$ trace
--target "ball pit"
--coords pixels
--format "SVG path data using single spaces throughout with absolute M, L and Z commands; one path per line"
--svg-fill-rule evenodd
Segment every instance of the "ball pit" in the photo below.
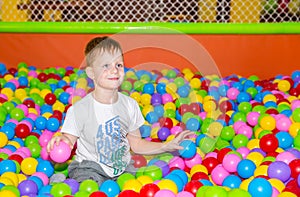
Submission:
M 196 197 L 207 196 L 229 197 L 240 196 L 300 196 L 300 190 L 300 108 L 300 91 L 299 70 L 288 76 L 278 75 L 271 79 L 260 80 L 257 76 L 244 77 L 233 75 L 222 78 L 215 75 L 204 76 L 187 68 L 181 71 L 174 69 L 166 69 L 159 71 L 152 71 L 127 69 L 124 82 L 120 88 L 121 92 L 130 96 L 138 102 L 146 121 L 140 130 L 142 136 L 145 140 L 164 142 L 172 139 L 183 130 L 188 129 L 195 133 L 192 139 L 186 139 L 180 143 L 184 150 L 154 156 L 132 155 L 134 165 L 137 169 L 136 176 L 126 172 L 115 180 L 108 180 L 99 186 L 92 180 L 87 180 L 81 183 L 68 178 L 63 183 L 49 183 L 52 174 L 62 173 L 67 177 L 67 167 L 74 153 L 68 146 L 61 147 L 55 152 L 48 154 L 45 147 L 53 135 L 58 135 L 68 107 L 86 95 L 94 87 L 84 72 L 74 67 L 39 69 L 21 62 L 17 68 L 2 68 L 0 96 L 0 195 L 7 196 L 106 196 L 139 196 L 148 197 L 159 196 Z

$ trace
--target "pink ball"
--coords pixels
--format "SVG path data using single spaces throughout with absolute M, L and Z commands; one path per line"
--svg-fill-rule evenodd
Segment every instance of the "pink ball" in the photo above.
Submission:
M 11 150 L 6 148 L 2 148 L 1 150 L 0 148 L 0 153 L 4 153 L 8 155 L 8 156 L 12 154 L 12 151 Z
M 75 93 L 75 89 L 73 87 L 69 87 L 64 91 L 70 94 L 71 95 L 73 95 Z
M 291 152 L 285 151 L 287 152 L 282 152 L 277 155 L 276 157 L 276 161 L 282 161 L 286 163 L 287 164 L 288 164 L 292 161 L 298 158 L 293 154 Z
M 24 153 L 26 157 L 31 157 L 31 153 L 29 148 L 25 147 L 22 147 L 18 148 L 16 152 L 19 153 L 19 152 L 23 152 Z
M 276 122 L 276 128 L 280 131 L 288 131 L 292 122 L 288 117 L 284 116 L 282 117 L 280 117 Z
M 294 110 L 297 108 L 300 108 L 300 100 L 293 100 L 291 104 L 291 109 Z
M 236 172 L 237 170 L 238 163 L 242 160 L 241 159 L 238 155 L 234 154 L 228 154 L 224 156 L 222 164 L 223 164 L 224 169 L 228 171 L 229 172 Z
M 186 191 L 182 191 L 180 192 L 175 196 L 178 197 L 193 197 L 195 196 L 191 193 Z
M 236 134 L 237 132 L 237 131 L 241 126 L 246 125 L 246 123 L 242 121 L 236 121 L 235 123 L 234 121 L 233 128 L 235 131 Z
M 35 172 L 35 173 L 31 175 L 34 176 L 35 176 L 41 179 L 43 183 L 44 186 L 49 184 L 49 179 L 47 175 L 45 173 L 41 172 Z
M 34 122 L 36 120 L 37 116 L 36 114 L 32 113 L 28 113 L 27 117 L 33 120 Z
M 278 190 L 274 187 L 272 185 L 272 196 L 270 197 L 276 197 L 280 194 Z
M 246 119 L 247 117 L 247 121 L 249 125 L 254 126 L 258 124 L 258 119 L 260 115 L 259 112 L 250 112 L 248 113 Z
M 180 168 L 182 171 L 185 167 L 185 163 L 184 161 L 181 157 L 175 156 L 171 159 L 170 158 L 169 165 L 170 168 L 175 167 Z
M 218 165 L 213 169 L 211 173 L 211 177 L 215 184 L 221 186 L 223 182 L 226 177 L 229 176 L 230 173 L 226 170 L 225 171 L 224 167 L 220 164 Z
M 232 100 L 235 100 L 240 92 L 239 91 L 237 88 L 232 87 L 228 89 L 227 92 L 227 97 Z
M 42 147 L 47 146 L 48 143 L 51 139 L 54 133 L 48 130 L 44 130 L 42 134 L 40 135 L 39 139 L 39 143 Z
M 47 147 L 45 146 L 43 147 L 42 148 L 40 154 L 41 158 L 45 160 L 49 160 L 50 158 L 49 153 L 47 151 Z
M 208 112 L 201 112 L 197 115 L 203 120 L 206 119 L 207 113 Z
M 56 162 L 59 163 L 63 163 L 68 160 L 71 154 L 71 149 L 69 145 L 62 141 L 60 141 L 59 145 L 56 145 L 56 142 L 53 146 L 53 149 L 51 150 L 49 154 L 51 159 Z
M 175 135 L 179 133 L 183 130 L 180 126 L 175 126 L 173 127 L 172 127 L 170 131 L 171 133 L 171 134 Z
M 242 134 L 244 135 L 249 139 L 251 139 L 253 134 L 253 131 L 251 127 L 247 125 L 243 125 L 239 127 L 236 133 L 238 134 Z
M 157 191 L 154 196 L 155 197 L 167 197 L 165 196 L 170 197 L 176 197 L 176 196 L 171 190 L 163 189 L 158 191 Z
M 28 76 L 33 76 L 31 77 L 37 78 L 38 75 L 36 71 L 32 70 L 28 72 Z
M 75 95 L 77 96 L 84 97 L 86 95 L 86 91 L 84 89 L 80 88 L 75 90 Z
M 210 157 L 217 158 L 217 153 L 215 152 L 210 152 L 206 154 L 204 158 L 206 158 Z
M 28 114 L 28 107 L 27 106 L 23 104 L 20 104 L 15 107 L 21 109 L 24 113 L 25 116 L 29 115 Z
M 167 93 L 166 93 L 162 95 L 162 103 L 165 104 L 169 102 L 173 102 L 173 99 L 171 95 Z
M 242 155 L 243 159 L 247 159 L 246 158 L 250 151 L 247 147 L 239 147 L 236 151 L 238 152 Z
M 184 161 L 186 166 L 190 168 L 191 168 L 195 165 L 197 164 L 201 164 L 202 163 L 202 159 L 200 155 L 199 154 L 195 154 L 195 156 L 189 159 L 185 159 Z

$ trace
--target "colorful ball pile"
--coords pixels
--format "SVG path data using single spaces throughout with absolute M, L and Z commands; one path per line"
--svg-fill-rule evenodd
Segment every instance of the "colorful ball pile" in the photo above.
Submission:
M 295 71 L 289 76 L 278 75 L 271 79 L 260 80 L 257 76 L 244 77 L 233 75 L 222 78 L 216 75 L 204 76 L 187 68 L 182 70 L 170 69 L 148 71 L 142 70 L 126 69 L 125 79 L 120 88 L 121 92 L 134 98 L 139 104 L 146 123 L 140 128 L 141 136 L 146 140 L 157 142 L 170 141 L 179 133 L 186 129 L 193 131 L 194 136 L 181 142 L 183 149 L 172 153 L 165 153 L 153 156 L 133 155 L 134 165 L 137 169 L 136 174 L 124 173 L 115 180 L 108 180 L 99 186 L 92 180 L 87 180 L 80 183 L 68 177 L 67 167 L 74 154 L 74 150 L 70 150 L 62 144 L 49 155 L 45 147 L 54 134 L 58 136 L 68 108 L 92 90 L 93 84 L 83 71 L 72 67 L 39 69 L 22 62 L 15 68 L 8 68 L 0 62 L 0 196 L 74 196 L 78 197 L 85 196 L 97 197 L 102 196 L 115 196 L 124 197 L 128 196 L 157 197 L 163 196 L 190 197 L 215 196 L 220 197 L 251 196 L 280 197 L 300 195 L 300 71 Z M 53 174 L 62 174 L 68 179 L 58 183 L 50 183 L 50 179 Z

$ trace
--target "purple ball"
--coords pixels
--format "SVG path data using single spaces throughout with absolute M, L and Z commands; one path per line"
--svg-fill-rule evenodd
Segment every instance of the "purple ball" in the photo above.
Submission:
M 266 153 L 262 150 L 259 148 L 255 148 L 250 151 L 251 152 L 256 152 L 260 153 L 265 157 L 266 157 Z
M 281 180 L 282 182 L 286 182 L 290 177 L 291 175 L 291 171 L 289 165 L 282 161 L 275 161 L 269 165 L 268 170 L 268 176 L 271 178 L 275 178 Z
M 158 133 L 157 134 L 159 139 L 163 141 L 166 140 L 171 133 L 169 129 L 166 127 L 161 127 L 158 131 Z
M 65 180 L 64 179 L 64 183 L 66 183 L 71 188 L 72 194 L 73 196 L 79 189 L 80 184 L 74 179 L 69 178 Z
M 37 194 L 38 192 L 38 187 L 36 183 L 34 181 L 30 180 L 26 180 L 22 181 L 18 186 L 18 190 L 20 191 L 21 196 L 25 195 L 24 196 L 33 194 Z
M 300 156 L 300 151 L 294 148 L 291 148 L 286 151 L 293 153 L 291 154 L 294 154 L 299 160 Z
M 162 99 L 161 95 L 162 94 L 154 93 L 151 98 L 151 104 L 154 106 L 161 105 L 162 103 Z
M 300 173 L 297 178 L 297 182 L 299 187 L 300 187 Z
M 163 177 L 169 173 L 170 169 L 170 168 L 167 162 L 160 160 L 157 161 L 153 164 L 157 166 L 162 170 L 162 175 Z

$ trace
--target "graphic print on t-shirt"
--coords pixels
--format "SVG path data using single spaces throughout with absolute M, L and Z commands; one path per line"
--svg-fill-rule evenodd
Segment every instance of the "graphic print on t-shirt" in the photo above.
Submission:
M 124 161 L 124 157 L 126 152 L 126 143 L 124 143 L 124 138 L 127 136 L 123 136 L 122 128 L 120 122 L 120 118 L 121 117 L 117 116 L 105 122 L 104 124 L 100 124 L 98 128 L 97 136 L 96 137 L 97 151 L 99 155 L 99 162 L 111 167 L 114 169 L 114 175 L 118 174 L 120 170 L 124 169 L 127 165 L 126 161 Z

